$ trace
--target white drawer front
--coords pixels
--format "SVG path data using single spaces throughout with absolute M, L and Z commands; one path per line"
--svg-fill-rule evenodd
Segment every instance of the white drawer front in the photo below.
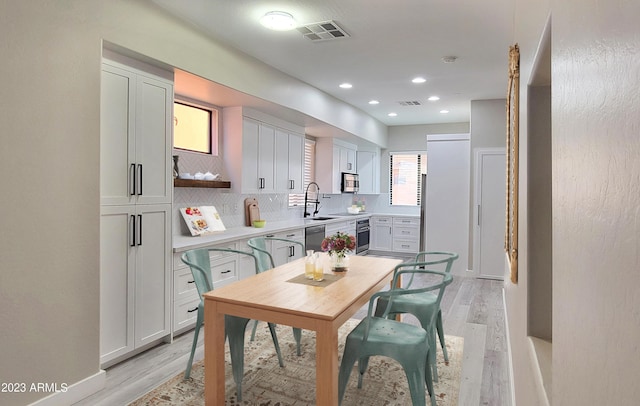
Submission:
M 419 226 L 420 224 L 420 219 L 418 218 L 413 218 L 397 217 L 393 219 L 393 222 L 394 226 Z
M 174 303 L 174 331 L 176 331 L 196 323 L 197 315 L 197 311 L 200 300 L 196 293 L 195 299 L 189 300 L 184 300 Z
M 174 271 L 174 300 L 179 300 L 197 293 L 197 290 L 193 276 L 191 272 L 190 268 L 185 268 Z
M 223 286 L 222 282 L 231 280 L 232 281 L 237 280 L 237 257 L 226 259 L 220 260 L 211 264 L 212 276 L 212 281 L 215 287 Z
M 275 234 L 274 237 L 281 238 L 283 238 L 293 240 L 304 240 L 304 229 L 299 229 L 301 230 L 291 230 L 286 232 L 280 233 Z
M 392 217 L 381 217 L 373 216 L 371 219 L 374 224 L 392 224 L 393 220 Z
M 401 226 L 393 225 L 393 231 L 394 239 L 410 239 L 419 238 L 419 227 L 405 226 Z
M 393 245 L 393 250 L 397 252 L 406 252 L 417 253 L 419 249 L 419 241 L 407 240 L 394 240 Z

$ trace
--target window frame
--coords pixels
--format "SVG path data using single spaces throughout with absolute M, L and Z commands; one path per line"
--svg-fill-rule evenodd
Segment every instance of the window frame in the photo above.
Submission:
M 304 142 L 304 159 L 303 182 L 303 193 L 292 193 L 288 195 L 288 208 L 304 207 L 304 193 L 310 182 L 315 182 L 316 180 L 315 166 L 316 158 L 316 141 L 305 137 Z M 310 161 L 307 160 L 309 156 Z
M 210 113 L 209 140 L 210 152 L 198 151 L 186 148 L 176 147 L 174 141 L 172 141 L 172 146 L 174 150 L 197 154 L 215 156 L 219 156 L 219 139 L 220 137 L 222 124 L 221 119 L 222 115 L 221 108 L 203 101 L 193 99 L 183 96 L 175 95 L 173 103 L 188 106 L 206 111 Z M 175 114 L 174 116 L 174 126 L 175 124 Z
M 389 181 L 388 185 L 389 189 L 389 197 L 388 202 L 389 206 L 400 207 L 420 207 L 421 203 L 420 199 L 422 184 L 421 186 L 422 179 L 421 175 L 427 172 L 427 151 L 393 151 L 389 153 Z M 405 204 L 393 203 L 394 176 L 393 155 L 413 155 L 418 157 L 416 188 L 416 204 Z

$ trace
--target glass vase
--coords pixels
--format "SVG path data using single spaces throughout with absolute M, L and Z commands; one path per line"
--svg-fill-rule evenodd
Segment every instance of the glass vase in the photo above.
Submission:
M 337 253 L 331 253 L 330 258 L 331 256 L 331 267 L 332 271 L 337 272 L 343 272 L 348 270 L 349 262 L 349 255 L 345 253 L 341 254 Z

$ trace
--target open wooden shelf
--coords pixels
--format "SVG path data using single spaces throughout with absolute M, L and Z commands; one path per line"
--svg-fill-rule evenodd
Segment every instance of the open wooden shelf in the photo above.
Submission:
M 181 187 L 204 188 L 231 188 L 231 181 L 220 181 L 212 180 L 214 181 L 200 180 L 185 179 L 176 178 L 174 181 L 174 187 Z

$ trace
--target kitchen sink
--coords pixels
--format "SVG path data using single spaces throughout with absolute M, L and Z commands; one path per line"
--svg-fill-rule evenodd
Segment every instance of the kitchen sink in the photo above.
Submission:
M 336 218 L 334 217 L 314 217 L 310 218 L 307 218 L 307 220 L 330 220 Z

